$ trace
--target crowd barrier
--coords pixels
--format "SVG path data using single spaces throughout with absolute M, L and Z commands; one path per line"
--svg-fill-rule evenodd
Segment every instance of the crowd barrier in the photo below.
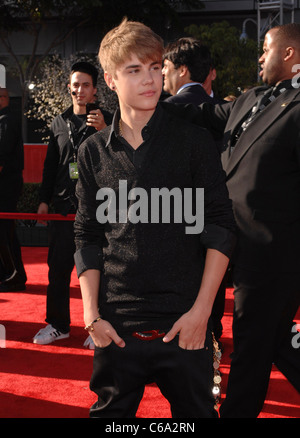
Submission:
M 69 214 L 65 216 L 60 214 L 48 214 L 26 213 L 13 213 L 1 212 L 0 215 L 0 219 L 5 219 L 26 220 L 48 221 L 56 221 L 61 220 L 70 221 L 74 221 L 75 217 L 75 214 Z
M 60 214 L 48 214 L 5 212 L 0 212 L 0 220 L 16 220 L 16 232 L 21 246 L 28 247 L 47 247 L 49 244 L 49 237 L 48 226 L 46 225 L 52 221 L 75 221 L 75 214 L 69 214 L 65 216 Z

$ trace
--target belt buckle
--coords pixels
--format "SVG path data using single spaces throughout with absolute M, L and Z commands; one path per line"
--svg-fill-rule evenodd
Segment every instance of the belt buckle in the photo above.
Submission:
M 150 331 L 136 332 L 132 333 L 132 336 L 135 337 L 140 340 L 144 340 L 148 341 L 150 340 L 154 340 L 158 338 L 161 338 L 165 336 L 165 332 L 161 332 L 158 330 L 148 330 Z

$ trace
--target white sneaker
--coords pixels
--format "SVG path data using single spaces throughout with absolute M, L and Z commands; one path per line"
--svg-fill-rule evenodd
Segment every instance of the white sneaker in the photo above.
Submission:
M 84 346 L 90 349 L 95 349 L 95 345 L 91 336 L 89 335 L 85 341 L 83 345 Z
M 64 339 L 69 337 L 69 333 L 64 334 L 59 331 L 56 329 L 50 324 L 44 328 L 39 331 L 34 337 L 33 339 L 33 343 L 42 345 L 46 345 L 58 340 Z

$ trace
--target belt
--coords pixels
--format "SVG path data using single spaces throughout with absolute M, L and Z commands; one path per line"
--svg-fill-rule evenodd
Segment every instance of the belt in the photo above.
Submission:
M 153 340 L 159 338 L 161 338 L 165 336 L 165 332 L 161 332 L 158 330 L 151 330 L 147 331 L 139 332 L 134 332 L 133 331 L 132 336 L 135 337 L 140 340 L 147 340 L 145 341 Z

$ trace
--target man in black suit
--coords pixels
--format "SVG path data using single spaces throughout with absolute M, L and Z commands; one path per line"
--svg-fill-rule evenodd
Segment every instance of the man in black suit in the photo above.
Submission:
M 293 320 L 299 307 L 300 285 L 300 138 L 299 132 L 300 110 L 299 66 L 300 62 L 300 24 L 287 24 L 270 29 L 265 36 L 263 53 L 259 60 L 262 68 L 260 75 L 266 86 L 253 88 L 232 102 L 221 105 L 204 104 L 199 108 L 191 107 L 184 110 L 189 119 L 206 127 L 219 136 L 225 135 L 222 162 L 227 175 L 227 183 L 238 228 L 238 240 L 234 260 L 233 280 L 235 289 L 235 307 L 233 325 L 234 351 L 225 399 L 220 409 L 221 417 L 257 417 L 263 407 L 273 362 L 281 370 L 300 393 L 300 350 L 293 340 L 295 328 Z
M 198 105 L 204 102 L 218 103 L 221 101 L 207 94 L 203 85 L 212 71 L 212 60 L 210 50 L 197 39 L 185 37 L 169 44 L 165 49 L 163 60 L 164 62 L 163 69 L 164 83 L 163 88 L 165 92 L 171 95 L 164 101 L 174 103 L 191 103 Z

